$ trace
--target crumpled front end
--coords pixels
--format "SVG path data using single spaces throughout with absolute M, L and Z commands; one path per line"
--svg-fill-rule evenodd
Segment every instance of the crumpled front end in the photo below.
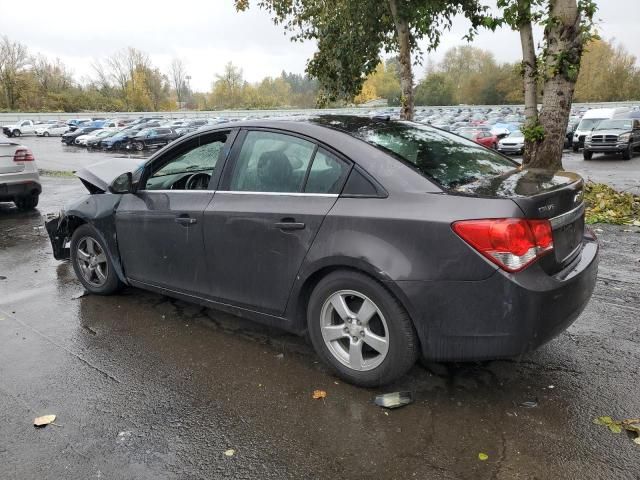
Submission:
M 52 214 L 48 214 L 45 221 L 45 226 L 51 242 L 54 258 L 58 260 L 68 259 L 70 255 L 69 249 L 67 246 L 69 239 L 68 219 L 62 210 L 59 215 Z

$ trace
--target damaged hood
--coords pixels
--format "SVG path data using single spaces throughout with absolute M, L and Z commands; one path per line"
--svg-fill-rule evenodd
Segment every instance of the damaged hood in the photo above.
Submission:
M 144 158 L 132 158 L 122 157 L 120 158 L 115 158 L 96 163 L 81 169 L 76 172 L 76 176 L 80 178 L 84 184 L 91 193 L 102 193 L 107 192 L 110 184 L 119 176 L 124 173 L 130 172 L 135 174 L 135 172 L 141 169 L 148 159 Z

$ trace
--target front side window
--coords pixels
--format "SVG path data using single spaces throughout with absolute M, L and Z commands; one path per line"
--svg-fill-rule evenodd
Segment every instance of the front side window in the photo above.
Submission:
M 235 164 L 230 184 L 230 190 L 235 191 L 296 193 L 302 191 L 306 173 L 315 150 L 315 144 L 311 142 L 292 136 L 273 132 L 251 131 L 247 134 Z
M 179 190 L 207 189 L 209 181 L 220 157 L 230 132 L 218 132 L 203 139 L 201 137 L 194 139 L 186 145 L 179 146 L 177 151 L 166 152 L 172 158 L 167 162 L 162 161 L 152 172 L 146 183 L 145 189 L 150 190 L 166 189 Z

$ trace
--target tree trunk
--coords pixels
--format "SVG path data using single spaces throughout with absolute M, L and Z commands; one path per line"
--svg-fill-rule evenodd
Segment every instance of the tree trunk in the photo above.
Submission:
M 399 13 L 398 9 L 397 0 L 389 0 L 389 6 L 395 24 L 399 47 L 399 52 L 401 95 L 401 107 L 400 118 L 406 120 L 413 120 L 414 112 L 414 102 L 413 79 L 411 52 L 411 41 L 408 23 Z
M 524 111 L 527 127 L 532 127 L 538 124 L 537 96 L 537 61 L 531 21 L 530 17 L 531 13 L 530 2 L 527 0 L 518 0 L 518 7 L 520 19 L 519 28 L 521 44 L 523 55 L 523 72 L 524 94 L 525 107 Z M 523 161 L 525 165 L 529 163 L 531 159 L 531 155 L 534 149 L 534 142 L 526 137 Z
M 562 169 L 562 157 L 564 140 L 583 49 L 580 27 L 581 17 L 575 0 L 552 0 L 550 10 L 551 20 L 545 30 L 545 37 L 547 49 L 544 61 L 545 69 L 544 91 L 539 122 L 544 132 L 544 138 L 534 143 L 530 152 L 530 157 L 526 165 L 531 168 Z

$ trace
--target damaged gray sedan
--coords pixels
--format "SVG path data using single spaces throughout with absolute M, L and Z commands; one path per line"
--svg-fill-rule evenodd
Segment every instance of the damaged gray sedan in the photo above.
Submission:
M 392 382 L 404 374 L 421 355 L 430 360 L 457 361 L 517 356 L 544 344 L 569 326 L 584 309 L 596 284 L 598 241 L 584 228 L 583 179 L 572 173 L 525 170 L 504 156 L 448 132 L 413 123 L 344 116 L 328 116 L 296 121 L 255 121 L 230 124 L 198 132 L 171 143 L 148 160 L 113 159 L 77 172 L 89 193 L 46 223 L 56 259 L 70 258 L 79 280 L 90 293 L 107 295 L 129 285 L 219 309 L 300 334 L 308 334 L 318 355 L 345 380 L 367 387 Z

